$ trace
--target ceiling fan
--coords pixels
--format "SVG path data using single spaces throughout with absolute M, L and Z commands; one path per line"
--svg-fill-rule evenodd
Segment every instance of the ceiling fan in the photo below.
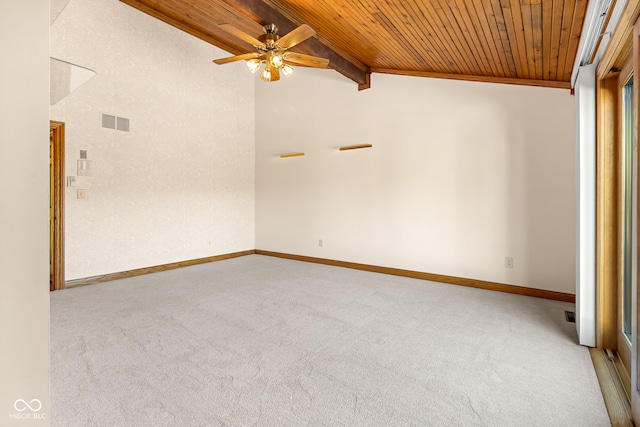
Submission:
M 220 28 L 232 35 L 254 46 L 258 51 L 215 60 L 213 62 L 220 65 L 246 59 L 248 68 L 253 73 L 257 72 L 264 63 L 265 67 L 259 77 L 265 82 L 278 81 L 281 73 L 288 77 L 293 73 L 293 65 L 297 65 L 318 68 L 326 68 L 330 60 L 289 51 L 289 49 L 306 40 L 317 33 L 305 23 L 282 37 L 278 35 L 278 27 L 274 24 L 268 24 L 263 26 L 264 34 L 260 35 L 257 39 L 229 24 L 221 24 Z

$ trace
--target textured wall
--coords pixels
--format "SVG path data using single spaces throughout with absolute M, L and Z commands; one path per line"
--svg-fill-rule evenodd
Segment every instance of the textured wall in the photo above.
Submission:
M 210 61 L 227 53 L 114 0 L 72 0 L 51 27 L 51 56 L 92 69 L 98 75 L 49 109 L 51 119 L 66 122 L 66 175 L 76 175 L 79 150 L 87 150 L 92 166 L 92 177 L 77 177 L 78 187 L 86 189 L 87 199 L 76 199 L 76 188 L 66 189 L 66 280 L 250 249 L 254 248 L 254 78 L 241 63 L 219 67 Z M 130 118 L 130 133 L 100 128 L 101 112 Z
M 575 293 L 575 199 L 573 101 L 568 90 L 562 90 L 374 74 L 371 89 L 358 93 L 354 84 L 332 71 L 297 68 L 293 78 L 275 85 L 256 85 L 256 248 L 498 282 L 542 289 Z M 370 149 L 338 152 L 339 145 L 373 143 Z M 279 159 L 278 153 L 305 151 L 305 157 Z M 505 269 L 505 257 L 513 257 L 514 269 Z

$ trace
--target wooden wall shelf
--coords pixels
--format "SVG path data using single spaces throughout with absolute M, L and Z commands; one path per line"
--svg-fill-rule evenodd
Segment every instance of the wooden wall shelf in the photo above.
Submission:
M 352 150 L 357 149 L 367 148 L 371 148 L 373 146 L 370 144 L 361 144 L 357 145 L 345 146 L 339 148 L 340 151 Z
M 303 156 L 306 154 L 304 153 L 285 153 L 287 154 L 282 154 L 278 157 L 283 158 L 298 157 Z

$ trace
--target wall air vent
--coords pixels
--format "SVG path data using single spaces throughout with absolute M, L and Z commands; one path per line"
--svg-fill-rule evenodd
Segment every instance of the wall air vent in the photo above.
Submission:
M 129 119 L 127 118 L 117 117 L 117 124 L 116 129 L 122 131 L 129 132 Z
M 102 114 L 102 127 L 105 128 L 112 129 L 116 130 L 116 116 L 106 114 Z
M 130 121 L 128 118 L 120 117 L 113 115 L 103 113 L 101 116 L 101 123 L 102 128 L 117 130 L 127 132 L 129 132 L 130 126 Z

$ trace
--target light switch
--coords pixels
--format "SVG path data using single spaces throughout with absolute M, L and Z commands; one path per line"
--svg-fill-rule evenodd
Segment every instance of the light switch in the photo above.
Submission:
M 77 199 L 86 199 L 86 189 L 77 189 Z
M 74 176 L 67 176 L 67 187 L 76 187 L 76 177 Z
M 78 160 L 77 163 L 77 175 L 80 176 L 91 176 L 92 174 L 91 165 L 91 161 L 87 160 Z

